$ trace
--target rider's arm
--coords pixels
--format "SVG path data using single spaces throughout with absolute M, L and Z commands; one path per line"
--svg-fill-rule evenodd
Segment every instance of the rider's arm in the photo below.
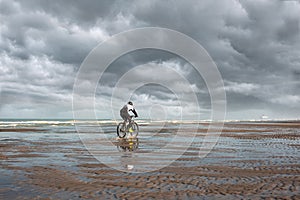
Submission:
M 134 113 L 135 117 L 138 117 L 138 115 L 135 109 L 134 108 L 129 110 L 130 111 L 133 113 Z
M 138 115 L 136 111 L 135 110 L 134 108 L 132 111 L 135 115 L 135 118 L 139 116 Z

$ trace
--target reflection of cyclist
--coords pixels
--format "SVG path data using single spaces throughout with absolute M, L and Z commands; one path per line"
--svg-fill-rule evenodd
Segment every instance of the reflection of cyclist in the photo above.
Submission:
M 131 111 L 133 113 L 135 117 L 138 117 L 138 115 L 135 109 L 134 108 L 133 104 L 130 100 L 126 105 L 124 105 L 122 109 L 120 111 L 120 115 L 125 122 L 126 123 L 126 127 L 131 120 L 131 116 L 130 115 Z
M 136 138 L 134 139 L 128 139 L 124 140 L 124 139 L 120 141 L 119 142 L 117 145 L 118 146 L 118 150 L 121 151 L 125 152 L 128 151 L 136 151 L 134 150 L 138 149 L 139 144 L 139 140 Z

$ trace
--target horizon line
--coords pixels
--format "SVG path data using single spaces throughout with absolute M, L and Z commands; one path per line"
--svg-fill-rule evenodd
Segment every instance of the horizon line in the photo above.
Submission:
M 205 122 L 263 122 L 282 121 L 300 121 L 300 118 L 284 118 L 264 119 L 227 119 L 221 120 L 201 119 L 152 119 L 144 118 L 140 118 L 138 119 L 134 119 L 138 121 L 140 120 L 153 121 L 184 121 L 191 121 L 196 122 L 194 121 Z M 0 118 L 0 122 L 2 120 L 24 120 L 28 121 L 29 120 L 38 121 L 47 120 L 45 121 L 58 120 L 68 120 L 72 121 L 81 120 L 87 120 L 91 121 L 96 120 L 103 121 L 107 120 L 108 121 L 119 121 L 123 119 L 119 119 L 101 118 L 95 119 L 83 118 L 79 119 L 69 118 Z

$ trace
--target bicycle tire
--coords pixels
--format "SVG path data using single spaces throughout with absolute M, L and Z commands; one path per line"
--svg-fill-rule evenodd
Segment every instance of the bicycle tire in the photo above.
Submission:
M 117 127 L 117 136 L 120 138 L 124 138 L 126 135 L 126 131 L 121 131 L 121 128 L 125 126 L 124 122 L 120 122 Z

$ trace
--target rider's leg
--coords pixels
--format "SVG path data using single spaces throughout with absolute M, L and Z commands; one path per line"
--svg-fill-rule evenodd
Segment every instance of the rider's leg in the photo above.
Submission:
M 132 117 L 130 116 L 129 115 L 127 119 L 128 121 L 128 128 L 127 126 L 128 129 L 131 128 L 131 123 Z
M 125 117 L 126 119 L 125 118 L 126 129 L 127 131 L 130 127 L 131 119 L 131 117 L 127 112 Z
M 123 120 L 124 120 L 123 127 L 120 129 L 123 131 L 128 131 L 130 127 L 131 121 L 131 116 L 126 112 L 121 112 L 120 114 Z
M 127 116 L 125 114 L 121 113 L 121 116 L 124 121 L 122 127 L 121 126 L 121 131 L 124 131 L 122 132 L 126 131 L 126 130 L 127 124 L 126 126 Z
M 124 121 L 121 128 L 121 131 L 124 132 L 126 131 L 126 121 Z

